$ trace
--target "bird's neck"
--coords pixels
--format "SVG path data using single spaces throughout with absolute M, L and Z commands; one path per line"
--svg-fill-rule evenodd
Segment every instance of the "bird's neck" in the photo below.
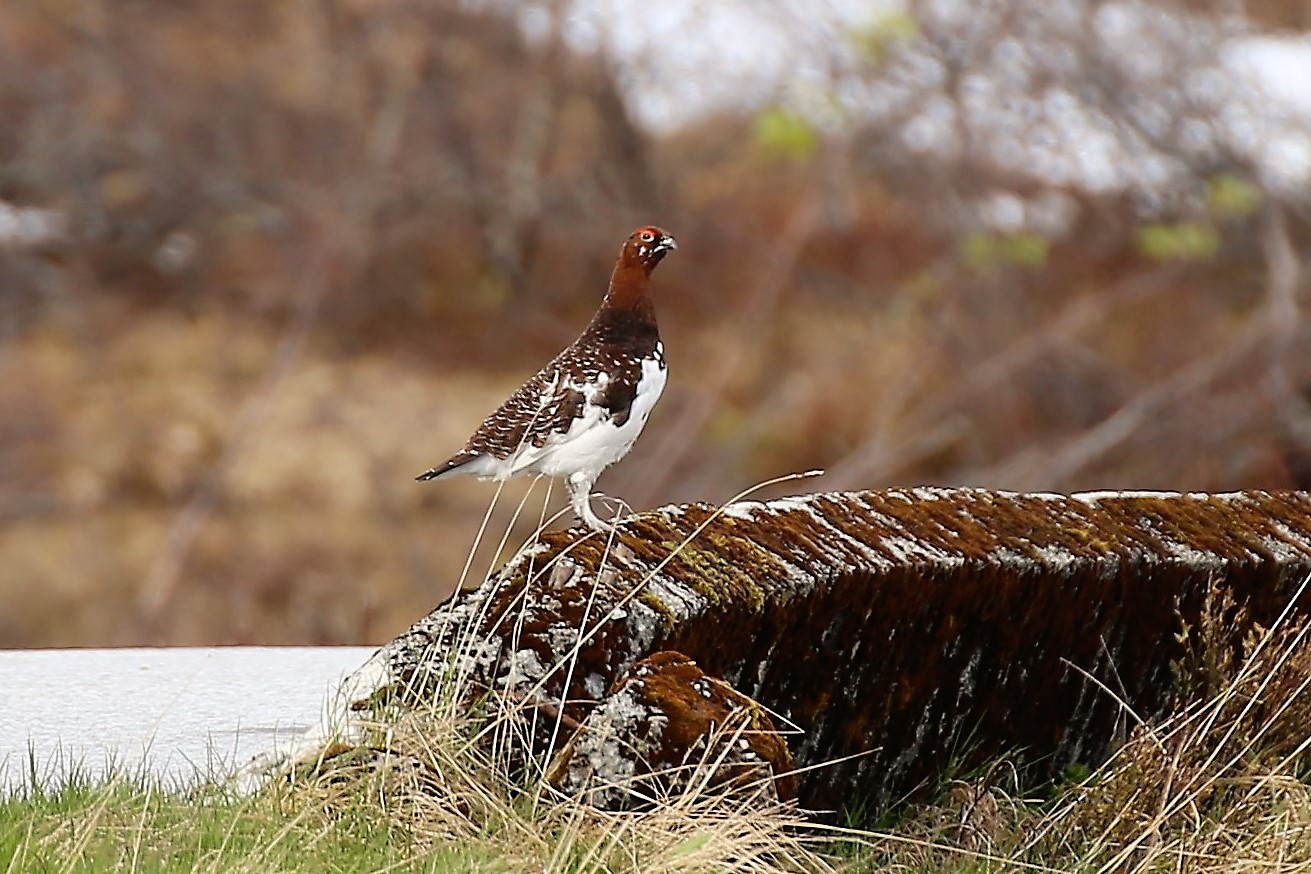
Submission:
M 634 337 L 658 334 L 654 308 L 649 292 L 649 275 L 642 265 L 621 261 L 615 267 L 605 299 L 593 320 L 591 328 L 602 333 Z
M 621 259 L 613 271 L 603 308 L 640 317 L 648 317 L 654 322 L 654 310 L 649 291 L 649 272 L 639 263 L 634 263 Z

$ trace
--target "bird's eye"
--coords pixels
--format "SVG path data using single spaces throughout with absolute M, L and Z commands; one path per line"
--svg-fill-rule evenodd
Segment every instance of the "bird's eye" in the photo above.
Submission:
M 654 235 L 650 232 L 643 232 L 640 237 L 642 241 L 647 242 L 652 242 L 654 239 Z

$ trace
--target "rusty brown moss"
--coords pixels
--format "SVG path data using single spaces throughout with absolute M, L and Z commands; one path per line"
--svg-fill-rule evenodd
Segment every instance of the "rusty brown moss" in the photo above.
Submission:
M 793 798 L 796 786 L 793 758 L 765 709 L 718 678 L 706 675 L 692 660 L 680 653 L 662 650 L 639 661 L 618 679 L 548 767 L 548 781 L 570 793 L 586 792 L 593 803 L 612 807 L 655 797 L 669 797 L 697 786 L 696 791 L 723 791 L 772 800 Z
M 927 779 L 970 743 L 978 756 L 1023 747 L 1037 779 L 1072 762 L 1094 763 L 1106 755 L 1124 716 L 1098 683 L 1109 685 L 1145 717 L 1160 712 L 1169 696 L 1180 619 L 1192 621 L 1213 586 L 1229 589 L 1254 622 L 1270 622 L 1311 570 L 1311 494 L 1249 492 L 1230 496 L 1140 494 L 1087 496 L 1019 495 L 978 490 L 899 489 L 859 493 L 814 495 L 716 510 L 704 505 L 666 508 L 626 520 L 614 549 L 606 552 L 606 538 L 569 532 L 545 535 L 533 556 L 516 558 L 481 593 L 504 615 L 521 592 L 528 594 L 517 650 L 548 666 L 561 660 L 585 623 L 595 636 L 582 649 L 566 690 L 563 671 L 541 681 L 544 694 L 581 720 L 607 685 L 651 651 L 673 648 L 695 660 L 702 669 L 798 724 L 805 731 L 794 751 L 801 766 L 862 754 L 842 764 L 806 772 L 798 786 L 803 803 L 824 807 L 839 805 L 855 788 L 874 800 L 893 798 Z M 441 610 L 421 624 L 435 640 Z M 486 669 L 489 678 L 506 675 L 499 661 Z

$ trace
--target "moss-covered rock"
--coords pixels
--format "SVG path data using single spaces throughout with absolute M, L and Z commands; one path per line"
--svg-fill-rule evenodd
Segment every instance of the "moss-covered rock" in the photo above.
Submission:
M 1194 620 L 1210 587 L 1224 586 L 1255 622 L 1271 622 L 1311 573 L 1311 493 L 1025 495 L 979 490 L 925 488 L 813 495 L 717 508 L 698 504 L 664 508 L 627 519 L 615 539 L 576 531 L 547 533 L 478 589 L 460 594 L 378 652 L 358 686 L 427 695 L 441 676 L 468 679 L 470 686 L 582 722 L 614 681 L 651 653 L 673 649 L 804 730 L 791 749 L 800 767 L 850 757 L 799 775 L 799 798 L 810 806 L 837 807 L 856 798 L 886 803 L 945 769 L 1006 751 L 1034 764 L 1035 780 L 1074 764 L 1100 761 L 1130 719 L 1120 699 L 1145 719 L 1161 711 L 1171 694 L 1180 622 Z M 542 744 L 569 734 L 557 731 L 533 735 Z

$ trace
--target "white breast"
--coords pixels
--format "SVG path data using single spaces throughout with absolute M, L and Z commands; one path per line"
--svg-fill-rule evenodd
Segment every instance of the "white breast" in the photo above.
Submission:
M 583 415 L 577 419 L 565 434 L 549 439 L 537 458 L 516 460 L 516 472 L 530 470 L 550 476 L 568 476 L 575 473 L 584 472 L 595 476 L 628 453 L 642 431 L 652 410 L 664 389 L 667 372 L 658 348 L 657 357 L 643 360 L 641 376 L 628 418 L 621 426 L 614 425 L 604 407 L 585 406 Z

